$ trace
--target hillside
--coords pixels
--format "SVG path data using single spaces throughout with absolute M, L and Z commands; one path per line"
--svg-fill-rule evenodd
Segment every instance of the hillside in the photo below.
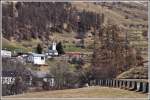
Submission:
M 116 3 L 86 3 L 82 2 L 80 3 L 74 2 L 70 4 L 70 3 L 23 3 L 17 2 L 19 3 L 13 3 L 3 4 L 3 37 L 11 42 L 30 41 L 29 43 L 32 43 L 32 38 L 34 39 L 38 39 L 46 46 L 53 40 L 60 41 L 64 41 L 69 42 L 65 45 L 69 44 L 70 45 L 75 45 L 71 43 L 77 41 L 76 36 L 80 35 L 78 31 L 85 31 L 82 33 L 86 34 L 89 32 L 93 31 L 92 28 L 94 25 L 95 21 L 98 20 L 97 25 L 100 25 L 100 21 L 103 21 L 99 18 L 99 14 L 105 13 L 104 14 L 105 18 L 104 20 L 104 24 L 116 24 L 120 27 L 125 31 L 129 31 L 129 32 L 133 29 L 137 29 L 141 31 L 143 34 L 143 30 L 147 30 L 147 25 L 148 27 L 147 20 L 148 20 L 147 15 L 147 6 L 142 3 L 128 3 L 124 2 Z M 27 45 L 29 44 L 24 43 L 20 42 L 25 48 L 29 47 L 29 51 L 35 47 L 32 46 Z M 81 26 L 78 23 L 78 15 L 82 18 L 79 20 L 83 23 L 80 24 L 82 25 L 81 30 L 77 28 Z M 90 38 L 87 43 L 87 45 L 92 45 L 93 42 Z M 55 9 L 54 6 L 57 8 L 57 5 L 58 7 L 63 9 Z M 93 20 L 91 16 L 92 16 L 96 18 L 97 19 Z M 81 50 L 82 49 L 77 49 L 77 51 Z M 84 38 L 85 41 L 88 38 Z M 75 49 L 74 46 L 71 48 Z M 48 9 L 52 9 L 51 11 Z M 8 10 L 11 9 L 12 7 L 12 10 Z M 140 27 L 142 28 L 137 28 Z
M 147 33 L 148 29 L 148 7 L 146 2 L 99 2 L 95 3 L 89 2 L 72 2 L 68 3 L 64 2 L 59 3 L 57 2 L 36 2 L 32 3 L 26 2 L 10 2 L 3 4 L 2 29 L 3 38 L 2 40 L 3 44 L 2 48 L 10 50 L 14 52 L 14 50 L 19 50 L 25 52 L 34 52 L 37 45 L 41 43 L 45 53 L 53 41 L 60 42 L 61 40 L 65 52 L 71 51 L 72 52 L 94 52 L 97 57 L 93 58 L 93 64 L 95 60 L 96 61 L 94 65 L 99 67 L 96 69 L 95 67 L 94 71 L 98 71 L 98 75 L 100 70 L 103 72 L 100 74 L 108 74 L 108 70 L 111 71 L 108 76 L 115 77 L 123 72 L 128 70 L 134 66 L 136 66 L 143 61 L 147 61 L 148 55 L 148 37 Z M 114 42 L 117 44 L 109 44 L 109 42 Z M 103 62 L 104 58 L 105 59 L 110 62 Z M 101 48 L 103 41 L 105 43 L 103 47 Z M 116 27 L 109 27 L 113 25 Z M 117 36 L 114 39 L 113 36 Z M 94 43 L 97 43 L 96 47 Z M 102 30 L 104 26 L 104 31 Z M 125 44 L 120 44 L 123 42 Z M 112 47 L 115 45 L 117 47 Z M 103 68 L 98 68 L 101 66 Z M 99 34 L 104 34 L 104 36 L 102 35 Z M 102 48 L 105 48 L 101 51 Z M 101 54 L 101 58 L 99 57 Z M 105 63 L 104 65 L 101 63 Z M 104 39 L 107 38 L 107 40 Z
M 139 67 L 134 67 L 136 68 L 131 68 L 131 69 L 127 71 L 122 73 L 118 76 L 117 75 L 118 80 L 119 78 L 124 79 L 147 79 L 148 77 L 148 68 L 146 67 L 147 68 Z
M 104 13 L 106 18 L 105 18 L 106 20 L 104 21 L 109 21 L 111 23 L 115 23 L 123 27 L 129 28 L 128 27 L 130 24 L 137 25 L 139 24 L 148 25 L 147 20 L 148 20 L 148 16 L 147 12 L 148 10 L 147 6 L 143 6 L 142 4 L 138 4 L 133 2 L 129 3 L 120 2 L 120 3 L 115 2 L 111 3 L 107 2 L 105 3 L 97 3 L 93 4 L 89 3 L 71 3 L 76 7 L 78 8 L 76 9 L 82 10 L 86 8 L 86 10 L 91 11 L 98 13 Z M 146 25 L 145 29 L 147 27 Z

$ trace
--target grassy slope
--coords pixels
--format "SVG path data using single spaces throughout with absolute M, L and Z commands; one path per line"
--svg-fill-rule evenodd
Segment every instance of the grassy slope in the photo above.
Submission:
M 148 77 L 148 68 L 140 67 L 134 67 L 136 68 L 132 68 L 127 71 L 124 72 L 120 74 L 117 78 L 126 79 L 147 79 Z
M 34 40 L 34 39 L 30 41 L 23 41 L 19 42 L 15 41 L 10 41 L 4 38 L 2 38 L 2 48 L 5 49 L 6 48 L 8 50 L 12 51 L 16 49 L 20 49 L 24 51 L 25 52 L 31 52 L 33 48 L 35 48 L 36 47 L 39 42 L 40 44 L 40 40 Z M 29 45 L 30 45 L 30 47 L 26 47 Z
M 53 60 L 51 59 L 51 60 L 46 60 L 46 62 L 49 65 L 49 68 L 55 67 L 57 64 L 60 63 L 60 61 L 62 62 L 63 60 L 56 60 L 56 59 L 54 59 Z M 75 69 L 75 65 L 74 64 L 67 63 L 70 70 L 74 71 L 74 70 L 77 70 Z M 66 61 L 64 60 L 64 61 Z
M 21 49 L 26 52 L 30 52 L 36 47 L 38 43 L 42 43 L 39 39 L 35 40 L 37 39 L 33 39 L 29 41 L 26 41 L 24 40 L 20 42 L 14 41 L 16 40 L 10 41 L 6 39 L 4 37 L 2 40 L 2 45 L 3 49 L 6 48 L 7 50 L 11 50 L 12 51 L 16 49 Z M 63 44 L 63 46 L 65 46 L 64 50 L 67 51 L 77 51 L 77 52 L 81 51 L 85 52 L 86 51 L 91 51 L 88 49 L 83 49 L 79 47 L 76 47 L 74 43 L 73 45 L 73 41 L 76 41 L 75 36 L 77 34 L 73 33 L 68 33 L 64 32 L 66 33 L 53 33 L 53 36 L 51 36 L 52 40 L 55 40 L 57 42 L 61 41 Z M 66 41 L 67 41 L 67 43 L 63 42 Z M 88 42 L 88 44 L 92 44 L 90 43 Z M 48 43 L 51 44 L 51 42 Z M 48 46 L 47 44 L 46 46 Z
M 73 3 L 72 2 L 73 6 L 77 7 L 78 10 L 82 10 L 91 11 L 98 13 L 103 13 L 105 14 L 105 18 L 111 20 L 112 22 L 120 25 L 121 24 L 139 24 L 144 23 L 142 24 L 147 24 L 147 21 L 144 21 L 139 18 L 137 19 L 133 19 L 135 20 L 128 18 L 130 19 L 125 19 L 125 13 L 122 13 L 122 11 L 111 9 L 106 8 L 108 7 L 101 7 L 100 5 L 96 5 L 89 3 L 91 4 L 87 3 L 77 3 L 79 2 L 75 3 L 77 2 Z M 130 9 L 126 7 L 122 6 L 121 8 L 123 9 L 127 9 L 131 11 L 132 10 L 132 13 L 136 13 L 140 14 L 141 12 L 143 15 L 142 11 L 134 10 L 134 9 Z
M 65 32 L 63 34 L 61 33 L 54 33 L 53 36 L 54 40 L 59 41 L 63 41 L 61 42 L 66 41 L 67 41 L 67 43 L 63 43 L 63 46 L 65 46 L 64 50 L 67 51 L 79 51 L 83 50 L 80 48 L 76 48 L 74 44 L 72 43 L 75 39 L 74 36 L 75 38 L 75 33 L 71 33 L 73 32 L 69 33 Z
M 47 91 L 39 92 L 27 93 L 15 96 L 8 96 L 8 98 L 148 98 L 148 95 L 146 94 L 139 93 L 131 91 L 125 90 L 120 89 L 116 88 L 102 87 L 96 86 L 94 87 L 85 88 L 73 89 L 61 90 Z
M 72 43 L 76 41 L 75 35 L 76 37 L 76 33 L 74 32 L 69 32 L 71 33 L 66 32 L 60 33 L 54 32 L 56 33 L 53 33 L 52 39 L 53 39 L 58 42 L 60 41 L 64 44 L 62 45 L 65 46 L 64 50 L 66 51 L 70 51 L 74 52 L 74 51 L 78 52 L 81 51 L 79 52 L 92 51 L 88 49 L 87 48 L 85 49 L 79 48 L 81 47 L 76 47 L 74 43 Z M 85 37 L 85 41 L 88 40 L 88 42 L 84 45 L 88 45 L 92 43 L 94 43 L 90 41 L 86 38 Z M 68 41 L 66 43 L 62 41 Z
M 28 51 L 27 48 L 26 48 L 23 46 L 21 44 L 9 41 L 7 39 L 3 38 L 2 39 L 2 48 L 5 49 L 6 48 L 8 50 L 12 51 L 16 49 L 23 49 L 24 51 Z

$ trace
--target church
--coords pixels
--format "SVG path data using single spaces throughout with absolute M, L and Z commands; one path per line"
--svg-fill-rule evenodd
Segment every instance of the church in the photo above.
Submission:
M 56 49 L 56 42 L 53 41 L 52 44 L 48 49 L 48 55 L 51 56 L 58 56 L 58 51 Z

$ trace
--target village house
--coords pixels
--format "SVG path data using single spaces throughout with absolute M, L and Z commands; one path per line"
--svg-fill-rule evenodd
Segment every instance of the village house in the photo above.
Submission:
M 16 76 L 16 71 L 2 71 L 2 79 L 1 77 L 2 81 L 2 84 L 13 84 L 15 80 Z
M 88 32 L 86 37 L 91 38 L 93 36 L 91 32 Z
M 17 61 L 21 62 L 22 64 L 26 64 L 26 56 L 20 55 L 15 57 Z
M 46 85 L 46 87 L 50 88 L 55 86 L 55 78 L 47 72 L 39 71 L 34 71 L 36 72 L 32 72 L 33 78 L 33 83 L 35 86 L 42 87 L 43 85 Z M 47 84 L 45 84 L 45 83 L 46 83 Z
M 2 85 L 2 91 L 3 89 L 2 94 L 4 96 L 12 94 L 11 93 L 11 87 L 14 83 L 16 78 L 16 71 L 2 71 L 1 81 Z
M 58 53 L 56 49 L 56 42 L 53 42 L 51 48 L 48 49 L 48 55 L 51 56 L 58 56 Z
M 17 93 L 20 91 L 16 89 L 18 88 L 15 86 L 15 82 L 18 76 L 18 74 L 16 70 L 3 70 L 2 73 L 1 81 L 2 83 L 2 91 L 3 89 L 2 94 L 3 96 L 10 95 L 14 95 L 12 94 Z M 30 72 L 29 72 L 24 75 L 23 76 L 24 81 L 23 81 L 25 86 L 31 86 L 32 84 L 32 76 Z M 24 88 L 20 88 L 21 90 Z
M 12 85 L 14 83 L 17 76 L 17 71 L 13 70 L 9 71 L 2 71 L 2 79 L 1 77 L 2 81 L 2 84 Z M 26 73 L 25 78 L 26 76 L 25 82 L 27 85 L 31 85 L 32 81 L 32 77 L 31 73 Z
M 45 55 L 44 54 L 40 54 L 32 53 L 30 54 L 29 54 L 27 58 L 27 62 L 30 62 L 34 64 L 35 65 L 45 65 Z
M 3 50 L 2 50 L 1 51 L 1 57 L 4 58 L 11 58 L 11 54 L 12 56 L 11 51 Z
M 55 85 L 54 77 L 51 75 L 46 75 L 43 79 L 44 82 L 47 82 L 50 87 L 54 87 Z

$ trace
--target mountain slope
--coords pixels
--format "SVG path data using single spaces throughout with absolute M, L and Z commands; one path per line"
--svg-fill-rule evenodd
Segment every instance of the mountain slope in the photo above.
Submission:
M 142 4 L 138 4 L 134 2 L 128 3 L 121 2 L 119 3 L 110 3 L 112 2 L 105 3 L 99 2 L 101 3 L 95 3 L 97 4 L 91 3 L 73 3 L 71 4 L 77 8 L 77 9 L 81 10 L 85 10 L 92 11 L 98 13 L 104 13 L 106 18 L 106 19 L 111 21 L 111 23 L 115 23 L 119 25 L 121 24 L 125 25 L 136 24 L 136 25 L 138 24 L 142 24 L 147 25 L 148 13 L 147 14 L 148 9 L 147 6 L 143 6 L 143 2 Z M 129 18 L 125 18 L 128 16 L 129 16 Z M 136 8 L 133 8 L 134 7 Z
M 14 3 L 9 3 L 3 4 L 3 18 L 2 29 L 4 38 L 7 39 L 12 42 L 28 41 L 32 41 L 32 39 L 37 39 L 39 40 L 46 46 L 54 40 L 59 41 L 69 41 L 69 45 L 74 45 L 74 41 L 77 41 L 76 36 L 79 35 L 79 31 L 85 31 L 81 33 L 87 34 L 93 31 L 93 26 L 94 28 L 95 23 L 99 26 L 101 21 L 100 16 L 103 12 L 104 16 L 104 23 L 105 25 L 112 24 L 116 24 L 120 27 L 122 28 L 123 34 L 122 34 L 125 38 L 125 31 L 126 33 L 127 31 L 129 35 L 133 31 L 139 30 L 140 32 L 140 37 L 144 38 L 145 41 L 148 38 L 142 35 L 143 31 L 147 31 L 148 25 L 147 20 L 148 12 L 147 3 L 145 2 L 102 2 L 96 3 L 82 2 L 60 3 L 29 3 L 18 2 Z M 86 43 L 90 45 L 93 43 L 92 37 L 89 42 Z M 78 20 L 82 22 L 80 26 L 78 23 Z M 26 49 L 26 43 L 23 43 L 23 45 Z M 85 41 L 88 38 L 84 38 Z M 56 9 L 58 7 L 61 9 Z M 145 45 L 148 42 L 146 41 Z M 78 29 L 81 28 L 82 30 Z

